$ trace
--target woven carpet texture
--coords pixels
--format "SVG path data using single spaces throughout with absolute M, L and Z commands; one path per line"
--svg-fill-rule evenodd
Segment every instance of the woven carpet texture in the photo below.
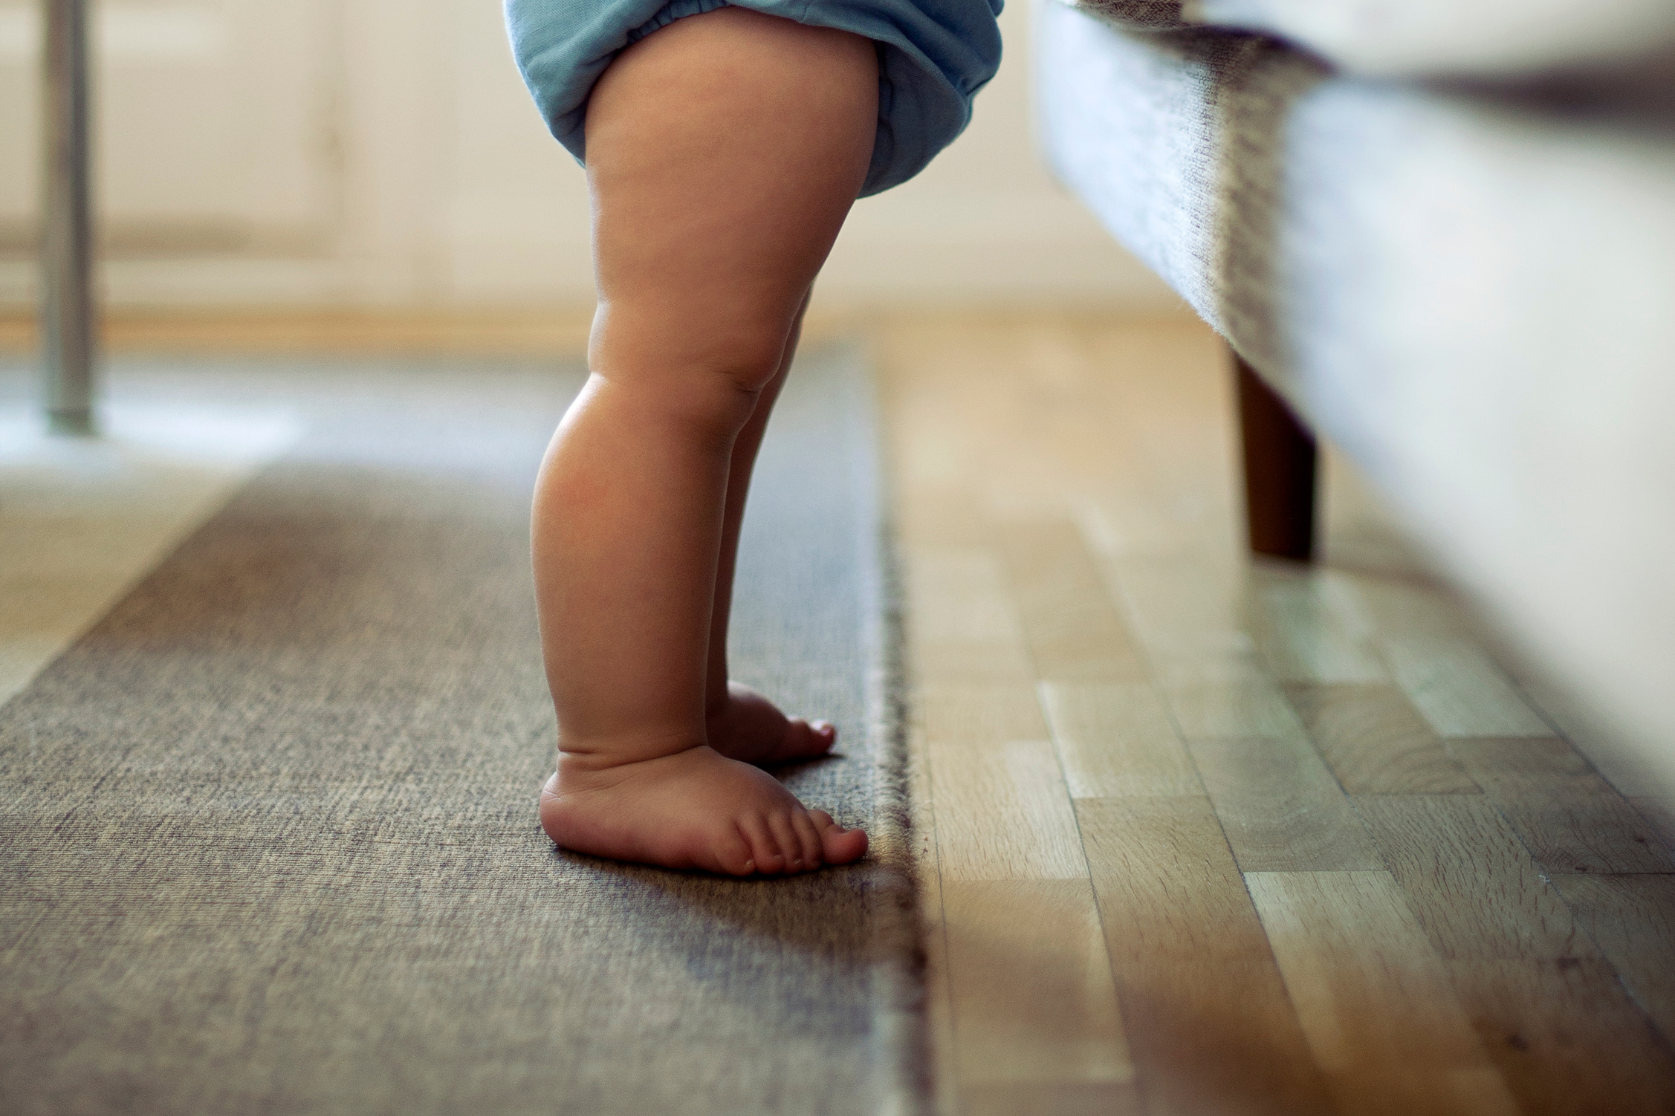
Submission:
M 0 712 L 0 1107 L 9 1113 L 860 1113 L 911 1105 L 899 1067 L 911 1054 L 911 939 L 902 929 L 907 877 L 890 852 L 896 793 L 887 709 L 885 603 L 870 381 L 858 353 L 837 347 L 801 360 L 775 415 L 747 520 L 734 623 L 735 676 L 841 728 L 840 756 L 783 773 L 793 791 L 851 824 L 884 826 L 880 857 L 790 882 L 730 881 L 612 864 L 557 852 L 536 824 L 536 791 L 551 767 L 555 727 L 539 658 L 528 556 L 528 503 L 539 456 L 583 373 L 578 367 L 454 362 L 127 361 L 113 370 L 113 400 L 205 399 L 296 408 L 309 431 Z

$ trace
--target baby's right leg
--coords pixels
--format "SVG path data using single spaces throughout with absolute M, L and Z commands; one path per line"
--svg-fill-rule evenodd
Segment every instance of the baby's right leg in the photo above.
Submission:
M 554 437 L 538 483 L 533 524 L 537 593 L 545 661 L 559 720 L 560 765 L 542 797 L 542 823 L 559 845 L 607 857 L 739 874 L 789 871 L 854 860 L 866 850 L 866 836 L 804 809 L 773 777 L 705 746 L 706 661 L 731 449 L 782 361 L 796 315 L 865 177 L 877 121 L 875 47 L 863 38 L 730 7 L 677 21 L 625 50 L 594 88 L 586 124 L 600 302 L 590 349 L 591 377 Z

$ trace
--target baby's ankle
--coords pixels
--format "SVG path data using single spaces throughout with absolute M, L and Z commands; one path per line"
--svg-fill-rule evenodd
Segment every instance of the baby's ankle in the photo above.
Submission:
M 620 734 L 605 738 L 560 737 L 558 748 L 559 767 L 562 772 L 567 768 L 577 772 L 600 771 L 675 755 L 707 745 L 704 733 L 688 730 L 677 732 L 664 731 Z

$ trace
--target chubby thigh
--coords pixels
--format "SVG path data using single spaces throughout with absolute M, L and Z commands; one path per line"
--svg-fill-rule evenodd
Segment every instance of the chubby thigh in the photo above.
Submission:
M 973 95 L 996 73 L 1002 48 L 996 20 L 1002 0 L 739 0 L 738 6 L 809 25 L 846 31 L 874 41 L 878 54 L 878 95 L 873 148 L 860 194 L 873 194 L 911 178 L 963 130 L 970 118 Z M 588 105 L 595 84 L 625 47 L 684 18 L 728 6 L 728 0 L 506 0 L 508 28 L 520 70 L 551 131 L 578 160 L 588 161 L 590 144 Z
M 595 246 L 603 314 L 595 344 L 608 346 L 617 362 L 668 368 L 725 361 L 751 363 L 762 376 L 774 369 L 792 322 L 841 225 L 869 167 L 876 107 L 876 57 L 866 39 L 726 7 L 672 26 L 633 45 L 601 79 L 590 102 L 588 125 L 593 143 L 588 170 L 594 202 Z

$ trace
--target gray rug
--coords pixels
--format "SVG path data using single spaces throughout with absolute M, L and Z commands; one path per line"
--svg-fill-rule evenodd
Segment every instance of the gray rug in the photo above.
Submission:
M 263 473 L 0 713 L 0 1108 L 9 1113 L 860 1113 L 917 1106 L 914 949 L 888 682 L 888 640 L 870 385 L 857 354 L 838 348 L 802 360 L 775 417 L 748 518 L 734 630 L 736 675 L 842 727 L 841 757 L 783 773 L 795 793 L 875 832 L 880 854 L 857 866 L 784 882 L 737 882 L 622 866 L 556 852 L 536 823 L 537 786 L 551 768 L 554 725 L 540 665 L 527 552 L 527 510 L 536 462 L 581 373 L 527 364 L 127 362 L 112 375 L 119 398 L 283 402 L 304 412 L 311 432 L 292 454 Z

